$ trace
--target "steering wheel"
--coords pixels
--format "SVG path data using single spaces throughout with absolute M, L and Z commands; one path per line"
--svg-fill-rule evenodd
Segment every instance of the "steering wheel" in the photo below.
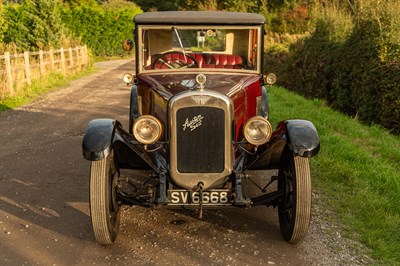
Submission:
M 177 51 L 169 51 L 171 52 L 167 52 L 157 55 L 152 64 L 152 69 L 162 69 L 164 65 L 168 68 L 170 69 L 189 68 L 193 67 L 198 68 L 199 66 L 198 62 L 194 57 L 189 54 Z M 167 55 L 172 55 L 174 54 L 178 54 L 177 58 L 173 58 Z M 192 60 L 191 64 L 188 62 L 188 58 Z M 184 60 L 185 56 L 186 54 L 186 61 Z

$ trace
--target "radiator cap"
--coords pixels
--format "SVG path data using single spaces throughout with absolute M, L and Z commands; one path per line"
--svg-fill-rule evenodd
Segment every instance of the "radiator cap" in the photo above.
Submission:
M 199 89 L 200 91 L 204 90 L 204 85 L 206 81 L 206 76 L 203 74 L 198 74 L 195 79 L 196 79 L 196 81 L 199 85 Z

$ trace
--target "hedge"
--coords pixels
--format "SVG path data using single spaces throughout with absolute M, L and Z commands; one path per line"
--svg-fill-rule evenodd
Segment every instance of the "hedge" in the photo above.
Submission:
M 281 85 L 286 87 L 310 98 L 323 98 L 333 107 L 345 113 L 355 117 L 369 124 L 379 124 L 389 129 L 396 134 L 400 134 L 400 15 L 393 10 L 400 10 L 400 4 L 389 1 L 376 6 L 352 6 L 352 13 L 334 8 L 326 8 L 319 15 L 316 21 L 315 30 L 310 36 L 292 45 L 288 56 L 279 69 Z M 354 12 L 355 7 L 360 8 Z
M 128 8 L 113 10 L 106 10 L 96 7 L 79 6 L 72 8 L 62 10 L 62 20 L 65 26 L 71 31 L 73 35 L 81 38 L 82 42 L 88 45 L 95 55 L 102 56 L 124 55 L 121 44 L 124 39 L 132 38 L 132 32 L 134 28 L 133 17 L 137 14 L 142 12 L 140 8 Z
M 117 0 L 100 5 L 95 2 L 95 5 L 66 4 L 62 5 L 58 1 L 48 0 L 26 0 L 19 4 L 11 4 L 3 5 L 2 0 L 0 0 L 0 51 L 4 50 L 8 46 L 13 47 L 17 52 L 30 51 L 49 48 L 59 48 L 64 44 L 68 43 L 79 44 L 87 44 L 94 54 L 98 56 L 113 56 L 124 55 L 125 53 L 122 49 L 121 44 L 124 39 L 132 38 L 132 31 L 134 28 L 133 17 L 142 11 L 138 6 L 133 3 L 122 0 Z

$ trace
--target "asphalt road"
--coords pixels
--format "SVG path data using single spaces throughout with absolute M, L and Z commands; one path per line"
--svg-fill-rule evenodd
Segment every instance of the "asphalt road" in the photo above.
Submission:
M 116 118 L 127 126 L 130 89 L 121 80 L 122 74 L 133 70 L 133 62 L 124 60 L 98 64 L 99 72 L 72 82 L 59 90 L 48 94 L 30 105 L 0 113 L 0 265 L 86 265 L 90 264 L 103 265 L 308 265 L 315 262 L 317 258 L 306 252 L 307 245 L 293 245 L 285 243 L 280 235 L 276 209 L 261 207 L 242 209 L 209 210 L 205 211 L 203 220 L 199 220 L 197 212 L 160 209 L 147 209 L 139 207 L 127 207 L 123 209 L 120 233 L 116 243 L 110 246 L 102 246 L 96 243 L 91 228 L 88 201 L 89 162 L 83 158 L 81 150 L 82 135 L 87 124 L 93 118 Z

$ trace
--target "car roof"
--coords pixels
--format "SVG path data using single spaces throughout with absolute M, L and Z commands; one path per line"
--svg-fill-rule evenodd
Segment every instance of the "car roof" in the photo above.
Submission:
M 250 13 L 233 12 L 217 11 L 162 11 L 160 12 L 148 12 L 136 15 L 134 19 L 135 24 L 179 25 L 181 24 L 188 25 L 194 25 L 198 24 L 211 25 L 215 24 L 222 25 L 257 25 L 264 24 L 265 20 L 264 16 L 258 14 Z

